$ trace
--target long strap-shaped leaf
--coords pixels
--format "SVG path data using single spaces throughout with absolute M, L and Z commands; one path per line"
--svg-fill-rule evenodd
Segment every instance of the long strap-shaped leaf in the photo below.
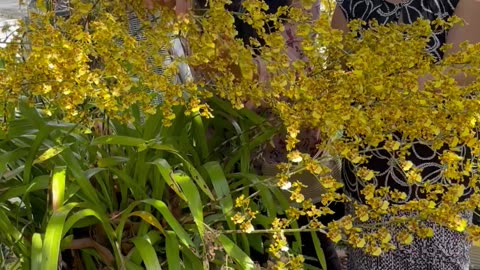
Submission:
M 161 267 L 159 262 L 158 257 L 154 248 L 148 241 L 143 238 L 139 237 L 138 237 L 133 240 L 133 242 L 135 246 L 139 251 L 140 256 L 141 256 L 145 266 L 147 270 L 161 270 Z
M 187 201 L 187 199 L 184 194 L 181 190 L 180 186 L 172 179 L 171 175 L 173 172 L 173 170 L 169 163 L 164 159 L 158 159 L 153 162 L 153 163 L 157 168 L 164 180 L 168 185 L 183 201 Z
M 35 233 L 32 237 L 31 258 L 31 270 L 41 270 L 40 266 L 42 265 L 42 248 L 43 244 L 41 235 L 39 233 Z
M 192 180 L 188 175 L 176 173 L 172 173 L 171 176 L 175 182 L 179 184 L 184 194 L 187 199 L 187 204 L 192 214 L 194 221 L 197 226 L 199 234 L 203 239 L 204 233 L 203 210 L 203 204 L 201 200 L 199 192 Z
M 145 200 L 139 201 L 131 203 L 122 213 L 121 217 L 116 230 L 117 239 L 122 239 L 124 226 L 133 209 L 142 203 L 145 203 L 151 205 L 157 209 L 169 225 L 177 235 L 182 243 L 183 244 L 192 248 L 196 247 L 195 246 L 187 232 L 186 232 L 182 226 L 176 219 L 170 211 L 165 203 L 161 201 L 153 199 L 147 199 Z
M 50 181 L 50 179 L 48 175 L 43 175 L 37 177 L 33 179 L 32 183 L 23 185 L 17 185 L 13 187 L 9 187 L 7 191 L 1 193 L 0 198 L 0 202 L 3 202 L 7 200 L 12 198 L 24 196 L 34 191 L 48 189 Z
M 171 146 L 155 143 L 154 143 L 150 145 L 151 148 L 159 150 L 163 150 L 171 153 L 177 156 L 182 162 L 193 179 L 201 190 L 208 196 L 211 201 L 215 200 L 213 194 L 210 190 L 208 186 L 203 178 L 196 168 L 190 162 Z
M 63 206 L 64 201 L 66 174 L 66 168 L 67 167 L 64 166 L 60 167 L 55 167 L 52 178 L 52 207 L 53 211 L 58 211 L 56 210 L 62 206 Z
M 233 206 L 233 201 L 227 179 L 226 178 L 221 166 L 219 162 L 211 162 L 204 164 L 204 167 L 207 172 L 209 176 L 215 191 L 217 197 L 217 201 L 219 201 L 221 207 L 223 212 L 227 218 L 226 221 L 229 228 L 233 230 L 235 226 L 230 218 L 232 216 Z
M 75 213 L 68 217 L 68 218 L 64 223 L 62 234 L 62 239 L 74 225 L 81 220 L 91 217 L 95 217 L 99 221 L 103 228 L 113 248 L 117 265 L 123 265 L 124 263 L 123 257 L 118 243 L 115 238 L 116 234 L 110 223 L 108 218 L 105 214 L 101 215 L 98 211 L 94 210 L 94 206 L 86 204 L 80 204 L 79 207 L 83 205 L 85 209 L 83 209 Z
M 67 164 L 68 169 L 74 177 L 84 196 L 88 198 L 91 203 L 99 207 L 104 208 L 100 201 L 99 196 L 98 198 L 96 190 L 91 184 L 85 173 L 79 164 L 81 164 L 70 149 L 65 149 L 61 154 Z
M 63 230 L 65 223 L 67 217 L 71 210 L 78 206 L 78 203 L 70 203 L 58 209 L 51 217 L 47 225 L 43 247 L 42 252 L 42 257 L 43 257 L 41 269 L 58 269 L 58 260 L 60 253 L 60 245 L 62 238 Z
M 116 144 L 126 146 L 131 146 L 136 147 L 140 150 L 144 150 L 148 147 L 149 148 L 168 152 L 178 157 L 182 162 L 185 167 L 199 187 L 211 200 L 215 200 L 213 195 L 205 181 L 201 175 L 189 161 L 179 153 L 176 149 L 171 146 L 155 142 L 150 142 L 146 140 L 139 138 L 124 136 L 111 135 L 95 138 L 90 144 L 95 145 Z
M 239 265 L 242 269 L 247 270 L 253 269 L 255 268 L 255 264 L 247 254 L 231 240 L 227 236 L 222 234 L 218 238 L 218 239 L 222 245 L 228 255 L 232 257 Z
M 168 265 L 168 270 L 179 270 L 181 269 L 179 252 L 179 246 L 178 242 L 177 237 L 174 232 L 170 231 L 168 231 L 166 236 L 166 254 Z

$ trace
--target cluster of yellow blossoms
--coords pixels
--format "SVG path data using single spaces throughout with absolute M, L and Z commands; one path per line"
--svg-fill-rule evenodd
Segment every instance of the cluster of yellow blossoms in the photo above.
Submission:
M 462 160 L 453 149 L 460 144 L 471 148 L 473 157 L 480 155 L 480 144 L 476 136 L 480 106 L 478 96 L 480 69 L 480 44 L 464 44 L 459 52 L 447 56 L 437 64 L 423 51 L 432 31 L 431 22 L 419 21 L 412 25 L 393 25 L 383 26 L 372 23 L 370 30 L 363 30 L 361 22 L 351 23 L 352 31 L 349 35 L 330 28 L 328 11 L 313 22 L 298 8 L 280 8 L 276 14 L 265 14 L 265 3 L 255 0 L 242 1 L 246 11 L 241 17 L 257 30 L 265 45 L 258 49 L 271 79 L 268 83 L 258 81 L 255 75 L 254 49 L 236 38 L 232 14 L 225 10 L 226 0 L 209 0 L 209 10 L 179 19 L 169 10 L 160 10 L 153 21 L 149 20 L 140 0 L 86 1 L 73 1 L 74 14 L 67 20 L 47 15 L 36 15 L 19 30 L 20 35 L 0 51 L 0 57 L 3 67 L 0 71 L 0 103 L 4 110 L 24 96 L 33 103 L 41 101 L 46 115 L 60 114 L 68 121 L 88 123 L 92 121 L 92 112 L 98 112 L 123 121 L 130 121 L 132 105 L 149 115 L 161 109 L 166 126 L 174 120 L 173 106 L 187 106 L 187 112 L 200 112 L 207 117 L 211 116 L 207 98 L 214 96 L 230 101 L 235 108 L 242 109 L 246 101 L 270 107 L 282 122 L 287 132 L 287 146 L 292 163 L 280 165 L 283 171 L 279 176 L 279 186 L 291 190 L 291 199 L 301 207 L 289 211 L 290 220 L 305 214 L 311 218 L 311 227 L 325 229 L 334 241 L 344 240 L 375 255 L 392 248 L 391 240 L 395 238 L 401 243 L 410 244 L 413 236 L 430 237 L 433 230 L 422 226 L 417 221 L 426 219 L 462 231 L 466 230 L 473 239 L 480 240 L 480 227 L 467 224 L 459 214 L 474 210 L 480 203 L 474 162 Z M 396 154 L 410 184 L 422 183 L 421 173 L 406 158 L 413 139 L 421 139 L 439 149 L 446 144 L 452 149 L 443 153 L 440 163 L 447 168 L 444 176 L 452 182 L 451 186 L 423 184 L 428 199 L 399 204 L 392 203 L 405 199 L 406 194 L 368 184 L 363 192 L 367 204 L 354 206 L 356 214 L 326 225 L 316 219 L 329 213 L 328 208 L 335 201 L 349 202 L 349 197 L 336 193 L 343 186 L 332 177 L 324 175 L 328 171 L 321 159 L 295 150 L 299 133 L 303 128 L 317 129 L 320 139 L 318 149 L 349 160 L 357 167 L 356 175 L 367 184 L 377 173 L 362 166 L 369 157 L 362 149 L 377 147 L 385 141 L 384 149 Z M 290 61 L 284 48 L 284 39 L 279 31 L 267 31 L 266 22 L 282 31 L 284 21 L 297 24 L 297 34 L 304 39 L 302 45 L 305 60 Z M 304 169 L 317 177 L 326 192 L 320 196 L 322 207 L 318 208 L 301 195 L 302 184 L 288 180 Z M 403 211 L 419 212 L 417 218 L 388 221 L 406 224 L 406 229 L 395 236 L 380 228 L 368 236 L 363 229 L 375 227 L 370 222 L 380 222 L 382 216 Z M 172 64 L 163 66 L 168 55 L 155 52 L 171 49 L 173 36 L 187 40 L 190 53 L 183 57 L 175 57 Z M 234 221 L 247 233 L 254 229 L 251 222 L 257 213 L 248 209 L 248 199 L 239 198 L 236 203 L 245 211 L 234 216 Z M 135 12 L 142 22 L 142 41 L 135 40 L 128 32 L 127 12 Z M 195 79 L 178 85 L 171 79 L 178 71 L 178 63 L 188 64 L 195 72 Z M 286 250 L 284 237 L 278 233 L 271 249 L 274 254 Z M 467 85 L 459 86 L 453 78 L 459 72 L 475 78 Z M 464 201 L 458 201 L 464 192 L 463 176 L 476 193 Z M 427 74 L 433 77 L 421 90 L 418 86 L 418 78 Z M 454 19 L 448 22 L 434 21 L 436 27 L 448 27 L 459 21 Z M 404 135 L 402 143 L 394 141 L 391 134 L 400 130 Z M 164 102 L 156 108 L 150 100 L 160 94 Z M 164 67 L 161 75 L 153 72 L 156 67 Z M 304 0 L 304 5 L 309 6 L 314 1 Z M 251 40 L 252 47 L 260 40 Z M 439 193 L 443 199 L 438 203 Z

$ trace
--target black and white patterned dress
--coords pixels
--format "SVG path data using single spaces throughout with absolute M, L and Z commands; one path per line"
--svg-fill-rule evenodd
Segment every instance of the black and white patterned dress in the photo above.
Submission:
M 434 237 L 429 239 L 415 239 L 411 245 L 405 246 L 397 245 L 397 249 L 377 257 L 369 256 L 359 249 L 349 249 L 348 270 L 440 270 L 469 270 L 469 256 L 470 244 L 463 233 L 456 232 L 427 221 L 425 225 L 434 229 Z M 384 25 L 390 23 L 412 23 L 418 19 L 426 19 L 432 21 L 439 18 L 446 19 L 454 14 L 455 8 L 460 0 L 407 0 L 399 4 L 395 4 L 382 0 L 337 0 L 339 6 L 348 21 L 359 19 L 367 22 L 374 19 L 379 23 Z M 405 178 L 405 174 L 392 154 L 384 150 L 376 150 L 368 153 L 371 157 L 366 167 L 378 173 L 372 182 L 379 187 L 386 187 L 399 190 L 407 194 L 405 201 L 425 198 L 425 194 L 422 194 L 420 185 L 407 185 Z M 439 163 L 439 155 L 446 149 L 434 150 L 426 143 L 418 140 L 413 143 L 410 155 L 407 159 L 411 161 L 415 167 L 422 170 L 422 179 L 432 183 L 445 184 L 449 183 L 443 173 L 446 168 Z M 353 198 L 359 201 L 363 201 L 361 193 L 365 183 L 356 177 L 354 165 L 347 161 L 343 161 L 342 167 L 342 178 L 345 184 L 345 192 Z M 434 31 L 426 50 L 438 60 L 442 60 L 443 54 L 440 48 L 446 41 L 447 31 Z M 470 150 L 464 146 L 460 146 L 457 150 L 461 156 L 471 159 Z M 385 225 L 394 236 L 400 229 L 397 225 Z M 395 134 L 395 140 L 402 142 L 401 135 Z M 474 191 L 467 189 L 464 198 L 468 196 Z M 385 217 L 385 221 L 390 218 Z

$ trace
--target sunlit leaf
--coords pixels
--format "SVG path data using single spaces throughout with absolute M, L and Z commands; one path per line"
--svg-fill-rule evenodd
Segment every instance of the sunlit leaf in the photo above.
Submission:
M 133 239 L 133 244 L 134 242 L 135 246 L 139 251 L 139 253 L 143 260 L 143 262 L 147 270 L 158 270 L 162 269 L 159 262 L 158 257 L 153 246 L 146 240 L 140 237 L 136 237 L 138 238 Z

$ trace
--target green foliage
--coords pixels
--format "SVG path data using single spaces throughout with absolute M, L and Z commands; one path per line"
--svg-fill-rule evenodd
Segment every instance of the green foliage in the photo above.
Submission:
M 283 212 L 277 188 L 273 182 L 250 174 L 247 168 L 253 148 L 249 141 L 257 145 L 265 142 L 275 131 L 261 117 L 245 110 L 230 114 L 231 106 L 216 99 L 216 118 L 206 121 L 195 116 L 183 117 L 182 109 L 176 109 L 178 116 L 171 127 L 162 126 L 161 113 L 126 125 L 117 121 L 105 122 L 92 131 L 84 127 L 59 121 L 55 116 L 42 116 L 42 106 L 33 107 L 26 103 L 21 103 L 15 117 L 8 120 L 8 129 L 1 133 L 0 176 L 0 239 L 7 249 L 15 253 L 9 260 L 18 260 L 22 269 L 56 269 L 65 264 L 82 264 L 87 269 L 98 269 L 105 266 L 116 269 L 124 265 L 129 269 L 196 269 L 227 266 L 237 269 L 254 269 L 255 265 L 249 254 L 254 250 L 266 254 L 264 241 L 255 234 L 248 235 L 237 229 L 232 220 L 234 213 L 234 199 L 241 194 L 259 193 L 260 197 L 251 207 L 262 210 L 262 217 L 255 222 L 266 228 L 278 214 Z M 209 135 L 199 134 L 198 128 L 211 131 Z
M 80 264 L 87 269 L 109 268 L 116 269 L 197 269 L 216 268 L 253 269 L 253 252 L 270 253 L 279 268 L 301 268 L 303 264 L 300 231 L 326 232 L 333 241 L 343 240 L 374 255 L 393 248 L 392 238 L 405 245 L 413 241 L 412 229 L 420 237 L 430 237 L 433 231 L 419 225 L 417 216 L 404 223 L 410 227 L 396 237 L 384 229 L 372 237 L 365 236 L 361 222 L 380 220 L 382 216 L 403 211 L 418 211 L 420 219 L 426 217 L 444 226 L 469 233 L 472 238 L 480 238 L 480 227 L 471 226 L 457 213 L 472 210 L 480 204 L 475 164 L 467 162 L 464 171 L 459 164 L 465 161 L 455 153 L 457 145 L 468 145 L 476 157 L 480 151 L 476 130 L 478 123 L 478 84 L 479 46 L 467 44 L 435 65 L 423 50 L 433 27 L 430 22 L 419 21 L 414 25 L 373 25 L 365 31 L 359 21 L 352 24 L 353 33 L 347 36 L 329 27 L 329 16 L 323 16 L 314 22 L 300 8 L 280 9 L 277 14 L 265 14 L 265 4 L 255 0 L 244 1 L 245 14 L 240 15 L 256 29 L 266 45 L 256 49 L 236 38 L 233 15 L 225 10 L 226 0 L 212 0 L 204 13 L 179 20 L 171 10 L 160 9 L 161 17 L 145 13 L 138 0 L 99 1 L 73 1 L 75 8 L 69 19 L 55 18 L 53 12 L 33 15 L 29 24 L 18 30 L 27 37 L 17 37 L 0 52 L 0 117 L 0 240 L 9 252 L 7 267 L 26 269 L 56 269 L 65 264 Z M 354 214 L 327 225 L 317 219 L 330 213 L 333 202 L 348 202 L 349 198 L 336 192 L 343 186 L 329 174 L 324 162 L 332 157 L 299 152 L 300 131 L 307 128 L 317 131 L 319 153 L 330 152 L 353 163 L 358 180 L 365 184 L 365 204 L 356 206 Z M 399 167 L 410 183 L 427 190 L 427 200 L 411 201 L 407 204 L 393 204 L 390 199 L 400 201 L 407 195 L 394 190 L 379 189 L 372 183 L 377 173 L 363 166 L 368 159 L 366 151 L 379 147 L 398 157 Z M 419 170 L 405 160 L 412 142 L 419 139 L 436 149 L 449 145 L 440 158 L 449 184 L 433 186 L 422 182 Z M 287 163 L 279 165 L 279 175 L 270 178 L 256 175 L 251 165 L 254 151 L 281 131 L 286 134 Z M 279 31 L 265 31 L 265 20 L 280 29 L 282 22 L 297 24 L 301 50 L 306 58 L 292 62 L 283 48 L 286 41 Z M 308 170 L 325 190 L 319 205 L 313 205 L 301 192 L 303 184 L 291 180 Z M 152 70 L 164 65 L 169 55 L 152 53 L 171 49 L 172 36 L 187 39 L 192 54 L 177 58 L 158 75 Z M 198 73 L 195 79 L 179 84 L 170 79 L 178 72 L 178 64 L 188 64 Z M 128 12 L 139 16 L 145 40 L 137 41 L 128 32 Z M 275 125 L 243 106 L 247 103 L 267 107 L 278 121 Z M 259 51 L 270 80 L 266 83 L 253 75 L 257 67 L 252 51 Z M 466 176 L 477 193 L 464 202 L 459 202 L 465 187 L 459 180 Z M 313 245 L 321 266 L 327 264 L 316 235 L 312 234 Z M 452 77 L 471 74 L 473 82 L 460 86 Z M 418 86 L 419 76 L 432 76 L 421 90 Z M 296 220 L 301 216 L 309 219 L 308 228 L 299 226 Z M 393 140 L 392 133 L 400 130 L 405 136 L 401 142 Z M 151 100 L 159 94 L 164 102 L 157 107 Z M 293 234 L 293 244 L 288 246 L 285 232 Z M 457 21 L 453 19 L 441 27 L 450 27 Z M 440 204 L 436 194 L 445 194 Z M 391 47 L 399 51 L 392 55 Z

